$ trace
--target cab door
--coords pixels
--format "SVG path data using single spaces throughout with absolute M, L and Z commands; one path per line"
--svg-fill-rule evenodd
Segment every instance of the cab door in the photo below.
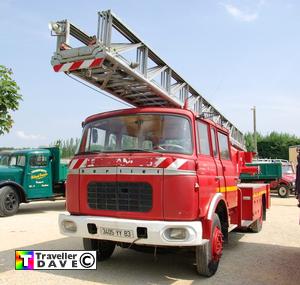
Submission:
M 28 155 L 26 167 L 26 182 L 25 186 L 27 190 L 27 199 L 44 198 L 53 196 L 52 187 L 52 175 L 51 168 L 50 153 L 33 153 Z
M 197 121 L 198 143 L 197 169 L 197 175 L 199 183 L 199 190 L 200 212 L 205 212 L 205 206 L 207 206 L 213 196 L 218 190 L 217 171 L 212 152 L 211 147 L 209 129 L 210 131 L 209 124 L 203 121 Z
M 218 131 L 218 143 L 220 154 L 220 158 L 224 174 L 226 193 L 226 198 L 229 209 L 230 208 L 236 207 L 238 202 L 237 181 L 237 176 L 236 169 L 233 164 L 230 151 L 228 134 Z
M 225 182 L 223 167 L 220 157 L 220 155 L 217 138 L 216 134 L 216 130 L 212 125 L 211 127 L 211 132 L 212 148 L 214 160 L 216 167 L 217 172 L 215 181 L 217 189 L 217 193 L 218 192 L 224 193 L 225 198 L 226 197 L 226 193 Z

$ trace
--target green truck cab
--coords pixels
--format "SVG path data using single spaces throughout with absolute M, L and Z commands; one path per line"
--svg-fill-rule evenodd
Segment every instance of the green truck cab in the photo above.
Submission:
M 67 163 L 62 163 L 60 160 L 60 150 L 56 147 L 49 148 L 27 149 L 14 151 L 10 153 L 9 161 L 7 165 L 0 165 L 0 216 L 7 216 L 14 215 L 18 210 L 20 203 L 27 203 L 31 201 L 53 199 L 59 197 L 65 196 L 65 182 L 68 170 Z

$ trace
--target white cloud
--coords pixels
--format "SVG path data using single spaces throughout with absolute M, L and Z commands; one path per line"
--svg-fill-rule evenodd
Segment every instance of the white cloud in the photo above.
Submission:
M 23 131 L 16 131 L 16 133 L 17 137 L 18 137 L 25 140 L 44 140 L 45 138 L 44 136 L 37 134 L 38 135 L 34 134 L 27 134 Z
M 231 4 L 224 4 L 224 6 L 226 10 L 230 15 L 239 20 L 247 22 L 255 21 L 258 17 L 258 12 L 251 13 L 244 11 L 237 7 Z

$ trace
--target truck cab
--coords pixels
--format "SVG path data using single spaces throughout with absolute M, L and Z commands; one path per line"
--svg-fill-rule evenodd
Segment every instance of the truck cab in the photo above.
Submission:
M 56 148 L 30 149 L 19 150 L 11 152 L 8 165 L 4 165 L 0 166 L 0 215 L 4 216 L 13 214 L 17 212 L 20 203 L 50 198 L 64 194 L 64 180 L 66 176 L 66 165 L 60 165 L 58 153 L 60 151 Z M 62 176 L 59 178 L 59 170 Z
M 116 245 L 129 246 L 134 243 L 134 247 L 144 246 L 157 247 L 196 247 L 196 257 L 198 261 L 198 272 L 203 275 L 210 276 L 215 273 L 222 253 L 222 241 L 227 239 L 229 227 L 249 226 L 259 230 L 257 222 L 261 223 L 267 204 L 268 191 L 266 186 L 245 187 L 248 199 L 258 200 L 251 207 L 247 205 L 242 213 L 242 187 L 238 187 L 239 173 L 242 169 L 240 152 L 232 150 L 227 129 L 186 109 L 149 107 L 122 110 L 93 115 L 87 118 L 83 124 L 83 133 L 78 152 L 70 163 L 67 181 L 67 208 L 69 215 L 61 214 L 59 220 L 60 231 L 66 235 L 83 237 L 84 248 L 97 250 L 99 260 L 104 260 L 111 255 Z

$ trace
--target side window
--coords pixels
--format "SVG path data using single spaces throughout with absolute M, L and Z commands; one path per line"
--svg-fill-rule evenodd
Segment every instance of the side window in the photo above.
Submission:
M 224 134 L 219 132 L 218 133 L 219 146 L 221 159 L 230 160 L 229 149 L 228 141 L 228 137 Z
M 26 163 L 26 160 L 25 156 L 21 155 L 22 156 L 18 156 L 17 161 L 17 163 L 15 163 L 19 166 L 20 166 L 24 167 Z
M 105 130 L 95 127 L 94 129 L 93 127 L 89 133 L 89 145 L 88 150 L 91 151 L 101 151 L 105 148 L 105 144 L 106 130 Z
M 217 147 L 216 140 L 215 130 L 213 129 L 211 129 L 211 137 L 212 143 L 213 153 L 214 157 L 218 157 L 218 151 Z
M 33 155 L 32 157 L 31 155 L 30 162 L 30 166 L 35 167 L 43 167 L 47 166 L 48 162 L 47 157 L 44 155 Z
M 16 156 L 12 156 L 10 160 L 10 161 L 9 165 L 12 166 L 16 165 L 17 163 L 17 157 Z
M 208 125 L 204 123 L 200 122 L 199 121 L 197 125 L 198 127 L 198 133 L 200 148 L 200 153 L 206 155 L 210 155 L 210 146 L 208 132 Z

